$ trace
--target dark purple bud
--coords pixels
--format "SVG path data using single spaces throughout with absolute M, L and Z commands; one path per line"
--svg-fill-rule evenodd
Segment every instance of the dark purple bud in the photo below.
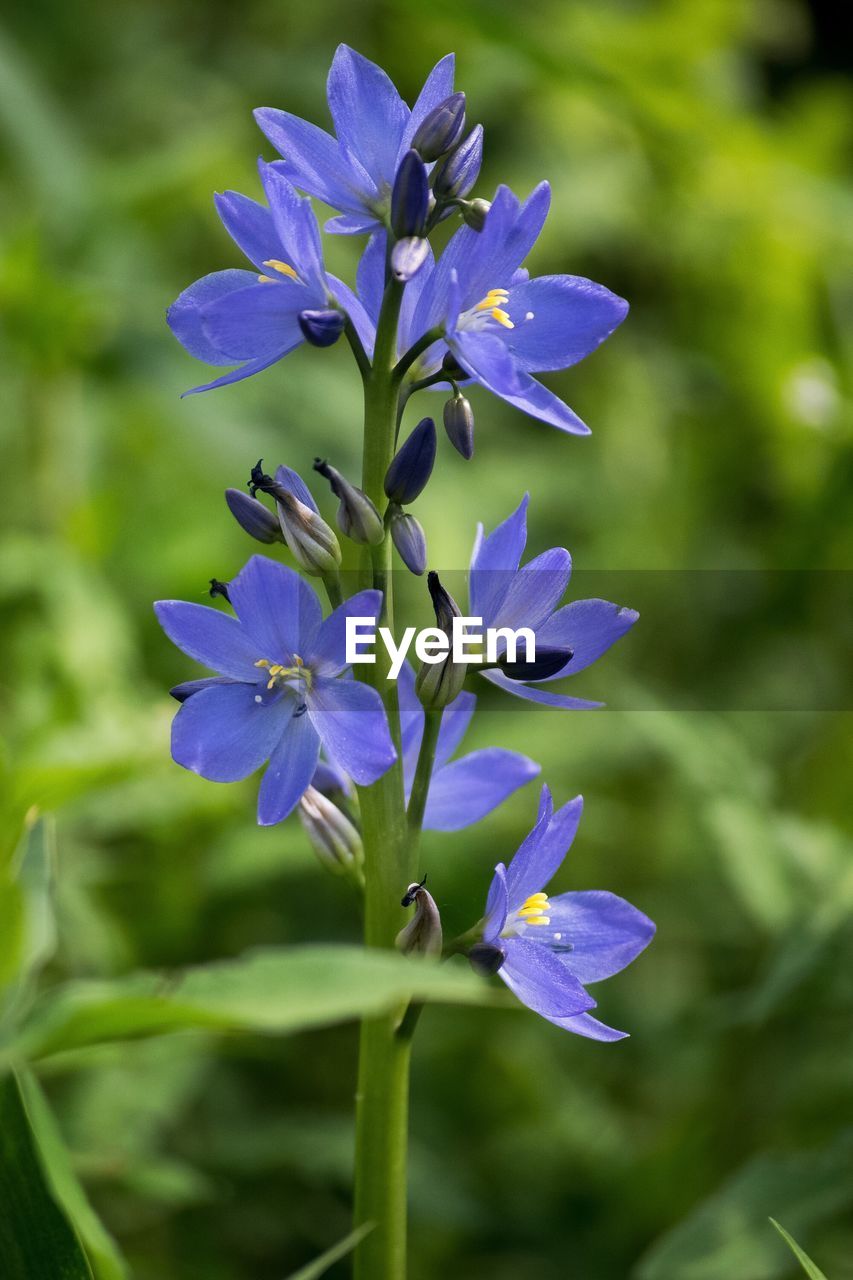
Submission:
M 418 128 L 412 141 L 412 146 L 427 163 L 437 160 L 453 148 L 461 137 L 465 123 L 465 95 L 460 91 L 449 96 L 428 114 Z
M 423 706 L 431 710 L 442 709 L 454 700 L 463 687 L 468 665 L 463 662 L 454 662 L 451 652 L 453 620 L 462 614 L 453 598 L 441 584 L 437 573 L 433 571 L 428 574 L 427 580 L 436 618 L 437 629 L 447 637 L 448 643 L 445 656 L 440 656 L 440 650 L 435 651 L 437 661 L 430 662 L 424 661 L 416 678 L 416 693 Z
M 376 506 L 363 490 L 356 488 L 335 468 L 322 459 L 316 458 L 313 469 L 329 481 L 332 491 L 339 500 L 337 515 L 338 526 L 343 533 L 357 543 L 377 545 L 383 541 L 385 534 L 384 522 Z
M 483 230 L 487 216 L 492 204 L 486 200 L 478 198 L 472 201 L 465 201 L 460 205 L 463 219 L 468 226 L 478 232 Z
M 427 260 L 429 249 L 428 240 L 413 236 L 396 242 L 391 253 L 391 273 L 398 282 L 405 283 L 415 276 Z
M 428 175 L 424 162 L 416 150 L 409 150 L 403 157 L 398 168 L 393 187 L 391 201 L 391 227 L 395 237 L 399 239 L 422 236 L 427 216 L 430 192 Z
M 433 189 L 436 196 L 444 199 L 465 197 L 472 189 L 478 179 L 482 162 L 483 146 L 483 127 L 478 124 L 449 156 L 448 155 L 436 169 L 433 175 Z
M 506 661 L 505 655 L 499 659 L 500 667 L 508 678 L 518 681 L 532 681 L 543 680 L 554 675 L 570 663 L 574 652 L 570 649 L 555 649 L 537 648 L 535 660 L 529 662 L 524 660 L 513 662 Z
M 345 327 L 346 319 L 345 315 L 336 309 L 320 310 L 309 310 L 302 310 L 298 316 L 298 322 L 303 335 L 308 343 L 320 348 L 328 347 L 334 344 L 340 337 Z
M 228 587 L 228 583 L 223 582 L 212 577 L 209 581 L 209 597 L 214 598 L 220 596 L 230 603 L 230 597 Z
M 456 450 L 468 461 L 473 455 L 474 449 L 474 417 L 472 408 L 467 398 L 457 393 L 445 403 L 443 411 L 443 421 L 447 435 Z
M 488 943 L 480 942 L 473 945 L 467 953 L 469 961 L 476 972 L 483 976 L 494 976 L 503 965 L 505 958 L 503 951 L 498 947 Z
M 452 352 L 448 351 L 445 355 L 442 362 L 442 370 L 447 374 L 449 378 L 456 382 L 465 380 L 469 378 L 468 374 L 460 365 Z
M 255 498 L 235 488 L 228 488 L 225 493 L 226 501 L 230 511 L 242 528 L 251 536 L 260 542 L 268 544 L 284 541 L 278 519 L 265 505 Z
M 421 576 L 426 570 L 427 556 L 427 546 L 424 531 L 419 521 L 412 515 L 403 511 L 399 506 L 393 504 L 389 507 L 388 522 L 389 531 L 398 554 L 408 569 L 417 576 Z
M 415 914 L 412 920 L 401 930 L 396 939 L 396 946 L 404 954 L 416 954 L 437 957 L 441 955 L 443 942 L 440 914 L 436 904 L 430 893 L 424 888 L 424 882 L 410 884 L 400 904 L 405 907 L 415 905 Z
M 434 421 L 427 416 L 418 423 L 392 461 L 385 476 L 384 489 L 389 499 L 401 504 L 409 504 L 417 498 L 426 486 L 432 472 L 436 455 L 437 440 Z

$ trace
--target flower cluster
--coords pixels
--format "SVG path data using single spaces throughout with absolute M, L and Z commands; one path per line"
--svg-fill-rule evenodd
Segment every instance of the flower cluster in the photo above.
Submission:
M 589 667 L 636 623 L 635 611 L 597 598 L 562 604 L 573 563 L 567 549 L 550 548 L 524 565 L 528 496 L 491 534 L 478 527 L 468 575 L 468 614 L 500 635 L 523 630 L 535 641 L 535 656 L 520 658 L 507 641 L 475 666 L 449 655 L 415 670 L 406 662 L 393 682 L 380 667 L 357 679 L 345 645 L 348 619 L 391 626 L 390 549 L 419 577 L 428 567 L 427 534 L 410 509 L 434 474 L 438 444 L 434 418 L 427 415 L 400 441 L 408 399 L 427 388 L 445 392 L 443 423 L 451 444 L 467 460 L 474 454 L 474 412 L 467 393 L 477 385 L 534 418 L 576 435 L 590 429 L 537 375 L 568 368 L 590 354 L 625 319 L 627 303 L 604 286 L 573 274 L 532 277 L 524 265 L 547 219 L 551 190 L 542 182 L 524 201 L 502 184 L 489 200 L 475 194 L 482 160 L 483 129 L 468 126 L 465 95 L 454 88 L 454 56 L 439 61 L 410 109 L 383 70 L 343 45 L 336 52 L 327 84 L 334 134 L 278 108 L 260 108 L 255 119 L 280 158 L 258 162 L 263 201 L 230 191 L 215 197 L 218 217 L 250 266 L 213 272 L 185 288 L 167 313 L 171 330 L 191 356 L 226 371 L 192 390 L 209 391 L 260 373 L 305 343 L 325 349 L 345 335 L 367 386 L 363 479 L 357 485 L 325 457 L 312 464 L 335 500 L 334 529 L 304 478 L 289 466 L 252 466 L 248 487 L 227 489 L 227 507 L 243 530 L 272 551 L 286 547 L 293 565 L 256 553 L 227 583 L 211 578 L 211 606 L 166 599 L 155 606 L 161 626 L 179 649 L 212 673 L 176 684 L 171 754 L 179 765 L 215 782 L 237 782 L 265 767 L 258 791 L 258 822 L 271 826 L 296 812 L 322 863 L 362 888 L 384 867 L 400 828 L 410 833 L 396 865 L 411 872 L 385 904 L 388 945 L 434 957 L 463 950 L 479 972 L 498 975 L 523 1003 L 559 1027 L 602 1041 L 623 1037 L 592 1016 L 587 986 L 620 971 L 647 945 L 655 928 L 643 913 L 609 892 L 548 893 L 581 819 L 580 797 L 556 810 L 544 786 L 536 823 L 508 866 L 497 865 L 482 920 L 460 940 L 445 947 L 437 905 L 416 873 L 419 831 L 457 832 L 483 819 L 541 772 L 537 762 L 497 745 L 456 754 L 475 713 L 477 675 L 512 696 L 566 711 L 602 705 L 544 687 Z M 327 271 L 313 199 L 337 209 L 327 233 L 366 237 L 353 288 Z M 426 576 L 439 639 L 463 612 L 433 570 Z M 373 788 L 381 790 L 387 827 L 369 828 L 359 812 Z M 458 220 L 438 257 L 429 240 L 437 225 Z M 356 591 L 340 566 L 359 564 Z M 402 909 L 415 906 L 415 915 L 400 929 Z

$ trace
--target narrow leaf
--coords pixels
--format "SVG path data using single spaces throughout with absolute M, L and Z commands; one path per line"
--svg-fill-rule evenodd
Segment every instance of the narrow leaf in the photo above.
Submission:
M 333 1264 L 347 1256 L 374 1227 L 374 1223 L 366 1223 L 353 1230 L 350 1234 L 328 1250 L 321 1256 L 297 1272 L 292 1274 L 289 1280 L 317 1280 L 326 1273 Z
M 780 1235 L 785 1241 L 801 1265 L 807 1276 L 812 1280 L 826 1280 L 826 1276 L 804 1252 L 790 1235 L 781 1225 L 778 1221 L 771 1217 L 769 1220 Z

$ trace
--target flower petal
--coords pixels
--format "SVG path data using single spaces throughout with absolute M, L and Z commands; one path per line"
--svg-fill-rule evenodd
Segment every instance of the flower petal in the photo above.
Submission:
M 565 592 L 571 575 L 571 555 L 563 548 L 553 548 L 538 556 L 513 575 L 496 616 L 490 625 L 515 629 L 527 627 L 536 631 L 537 650 L 546 646 L 537 630 L 550 616 L 555 606 Z
M 539 931 L 543 935 L 541 941 L 546 942 L 555 931 L 562 934 L 561 942 L 567 942 L 573 949 L 560 958 L 582 983 L 590 983 L 605 979 L 619 972 L 634 960 L 650 942 L 655 932 L 655 925 L 649 918 L 627 901 L 607 891 L 590 890 L 565 893 L 550 899 L 550 927 Z
M 311 782 L 317 765 L 319 753 L 319 737 L 307 714 L 293 714 L 286 726 L 279 742 L 272 754 L 260 785 L 258 800 L 258 821 L 260 825 L 272 825 L 281 821 L 290 814 Z
M 254 667 L 255 658 L 254 645 L 236 618 L 215 608 L 177 600 L 163 600 L 155 603 L 154 608 L 160 625 L 174 644 L 190 657 L 205 666 L 237 680 L 255 682 L 258 672 Z
M 633 626 L 640 616 L 636 611 L 601 599 L 586 599 L 572 602 L 552 615 L 537 634 L 537 643 L 546 648 L 567 648 L 572 650 L 572 658 L 564 668 L 548 679 L 554 679 L 574 674 L 591 665 Z
M 496 334 L 483 331 L 459 331 L 447 335 L 447 344 L 459 363 L 470 376 L 501 396 L 517 394 L 523 389 L 519 377 L 519 368 L 503 339 Z
M 180 703 L 184 702 L 190 697 L 206 688 L 219 685 L 236 683 L 229 677 L 215 676 L 180 682 L 169 690 L 170 696 Z
M 351 321 L 368 356 L 372 356 L 375 340 L 375 325 L 361 301 L 347 284 L 334 275 L 328 274 L 327 280 L 335 300 Z
M 455 55 L 451 53 L 441 59 L 430 72 L 412 108 L 410 117 L 403 134 L 398 159 L 410 148 L 412 138 L 427 115 L 453 93 L 455 64 Z
M 299 188 L 338 209 L 359 214 L 364 210 L 359 180 L 352 166 L 335 139 L 322 129 L 288 112 L 270 108 L 258 108 L 253 115 L 261 130 L 284 159 L 280 162 L 273 162 L 273 167 Z
M 491 384 L 481 373 L 477 379 L 482 385 L 524 413 L 570 434 L 585 435 L 591 434 L 590 430 L 577 414 L 551 391 L 528 374 L 516 363 L 517 387 L 508 391 Z
M 425 716 L 424 709 L 415 691 L 415 675 L 410 663 L 405 660 L 398 676 L 397 685 L 400 721 L 405 798 L 407 802 L 413 781 L 424 730 Z
M 274 750 L 287 722 L 287 710 L 279 693 L 270 698 L 260 691 L 257 685 L 237 683 L 208 688 L 195 694 L 182 704 L 175 717 L 172 727 L 172 756 L 176 763 L 212 781 L 228 782 L 241 780 L 256 771 Z
M 276 482 L 299 501 L 317 514 L 319 510 L 313 496 L 305 483 L 296 471 L 281 464 L 276 470 L 275 477 Z
M 512 288 L 506 307 L 516 327 L 505 334 L 507 346 L 527 370 L 531 372 L 562 369 L 572 366 L 587 356 L 613 332 L 628 314 L 628 303 L 603 286 L 582 277 L 553 275 L 535 278 Z
M 209 274 L 196 281 L 181 293 L 167 311 L 167 322 L 173 334 L 190 354 L 209 364 L 220 365 L 233 363 L 233 357 L 226 355 L 209 339 L 202 326 L 201 309 L 211 303 L 236 292 L 256 282 L 253 273 L 243 270 L 232 269 Z
M 348 618 L 369 617 L 374 623 L 378 620 L 382 607 L 382 592 L 375 590 L 364 590 L 351 597 L 335 609 L 322 623 L 310 651 L 311 666 L 320 675 L 330 677 L 336 675 L 348 665 L 346 658 L 346 624 Z
M 526 519 L 529 496 L 525 495 L 517 509 L 488 536 L 483 535 L 483 526 L 479 525 L 473 548 L 470 568 L 469 595 L 472 616 L 482 617 L 484 626 L 491 625 L 518 569 L 527 540 Z
M 367 233 L 372 235 L 384 230 L 383 224 L 380 218 L 366 214 L 343 214 L 327 220 L 323 229 L 329 234 L 353 236 Z
M 530 837 L 522 845 L 510 863 L 507 874 L 507 886 L 511 910 L 517 910 L 531 894 L 543 891 L 564 860 L 575 836 L 583 809 L 583 799 L 578 795 L 551 815 L 547 809 L 540 809 L 540 818 Z
M 444 710 L 439 731 L 435 755 L 435 769 L 441 768 L 450 758 L 461 742 L 468 728 L 476 706 L 476 695 L 463 691 Z
M 202 327 L 207 340 L 231 360 L 273 361 L 288 353 L 304 340 L 298 321 L 298 315 L 305 305 L 303 286 L 283 275 L 281 279 L 265 283 L 255 283 L 206 305 L 201 312 Z
M 539 685 L 528 685 L 511 679 L 497 668 L 480 672 L 481 676 L 513 696 L 542 705 L 569 710 L 589 710 L 601 708 L 605 703 L 550 692 Z
M 378 319 L 385 288 L 386 234 L 382 231 L 371 236 L 360 258 L 357 269 L 357 291 L 366 311 L 375 324 Z M 403 299 L 408 295 L 409 290 L 407 286 Z
M 278 361 L 287 351 L 282 351 L 265 358 L 251 359 L 239 367 L 212 381 L 195 387 L 183 392 L 181 398 L 213 389 L 236 383 L 262 371 Z
M 545 1015 L 548 1021 L 561 1028 L 594 1040 L 605 1042 L 614 1042 L 628 1037 L 628 1033 L 620 1031 L 610 1027 L 588 1014 L 584 1013 L 572 1017 L 564 1018 L 551 1017 Z
M 301 197 L 289 180 L 273 165 L 260 162 L 259 172 L 278 237 L 285 251 L 286 261 L 295 268 L 300 281 L 321 290 L 321 296 L 316 299 L 314 306 L 324 301 L 324 270 L 319 226 L 309 197 Z
M 488 892 L 484 917 L 483 934 L 483 941 L 489 943 L 495 943 L 499 937 L 505 925 L 508 912 L 508 902 L 506 886 L 506 867 L 501 863 L 496 866 L 494 875 Z
M 359 785 L 369 785 L 383 775 L 396 759 L 396 752 L 390 735 L 384 705 L 377 691 L 353 680 L 317 678 L 306 698 L 309 713 L 326 751 Z
M 393 183 L 397 156 L 410 112 L 390 79 L 382 69 L 346 45 L 342 43 L 336 51 L 327 80 L 327 97 L 337 136 L 343 150 L 354 155 L 378 186 Z
M 501 804 L 515 791 L 539 773 L 541 767 L 528 758 L 516 752 L 497 748 L 486 748 L 471 753 L 436 770 L 431 780 L 423 825 L 428 830 L 455 831 L 476 823 Z
M 535 1012 L 547 1017 L 564 1017 L 577 1015 L 595 1007 L 596 1003 L 580 983 L 549 949 L 518 937 L 513 937 L 504 942 L 506 958 L 498 974 L 519 1000 Z
M 256 658 L 291 666 L 297 654 L 304 659 L 310 654 L 322 619 L 322 613 L 316 594 L 295 571 L 262 555 L 254 555 L 229 585 L 230 599 L 246 633 L 252 640 Z
M 254 263 L 260 273 L 267 273 L 266 262 L 271 259 L 281 259 L 286 253 L 276 229 L 272 214 L 269 208 L 246 196 L 234 191 L 227 191 L 222 194 L 217 193 L 213 198 L 219 216 L 230 236 L 250 261 Z

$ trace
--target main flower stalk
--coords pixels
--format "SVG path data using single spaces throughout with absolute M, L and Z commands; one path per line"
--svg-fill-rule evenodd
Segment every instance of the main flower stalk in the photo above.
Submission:
M 373 1227 L 356 1249 L 354 1265 L 355 1280 L 402 1280 L 406 1273 L 407 1149 L 410 1040 L 397 1034 L 403 1008 L 383 1017 L 365 1019 L 361 1026 L 357 1091 L 354 1216 L 356 1225 L 371 1223 Z M 417 851 L 408 837 L 398 741 L 398 762 L 374 785 L 359 790 L 365 860 L 365 899 L 364 940 L 367 947 L 390 949 L 405 917 L 400 901 L 407 884 L 413 879 Z M 392 280 L 386 289 L 379 320 L 372 368 L 365 378 L 362 488 L 381 511 L 386 504 L 382 481 L 393 457 L 400 381 L 394 375 L 398 321 L 404 286 Z M 383 591 L 386 626 L 393 627 L 393 597 L 390 568 L 391 542 L 388 534 L 379 546 L 363 549 L 362 581 Z M 368 678 L 384 699 L 393 734 L 398 735 L 399 716 L 395 683 L 388 679 L 388 656 L 380 648 L 375 665 L 368 668 Z

